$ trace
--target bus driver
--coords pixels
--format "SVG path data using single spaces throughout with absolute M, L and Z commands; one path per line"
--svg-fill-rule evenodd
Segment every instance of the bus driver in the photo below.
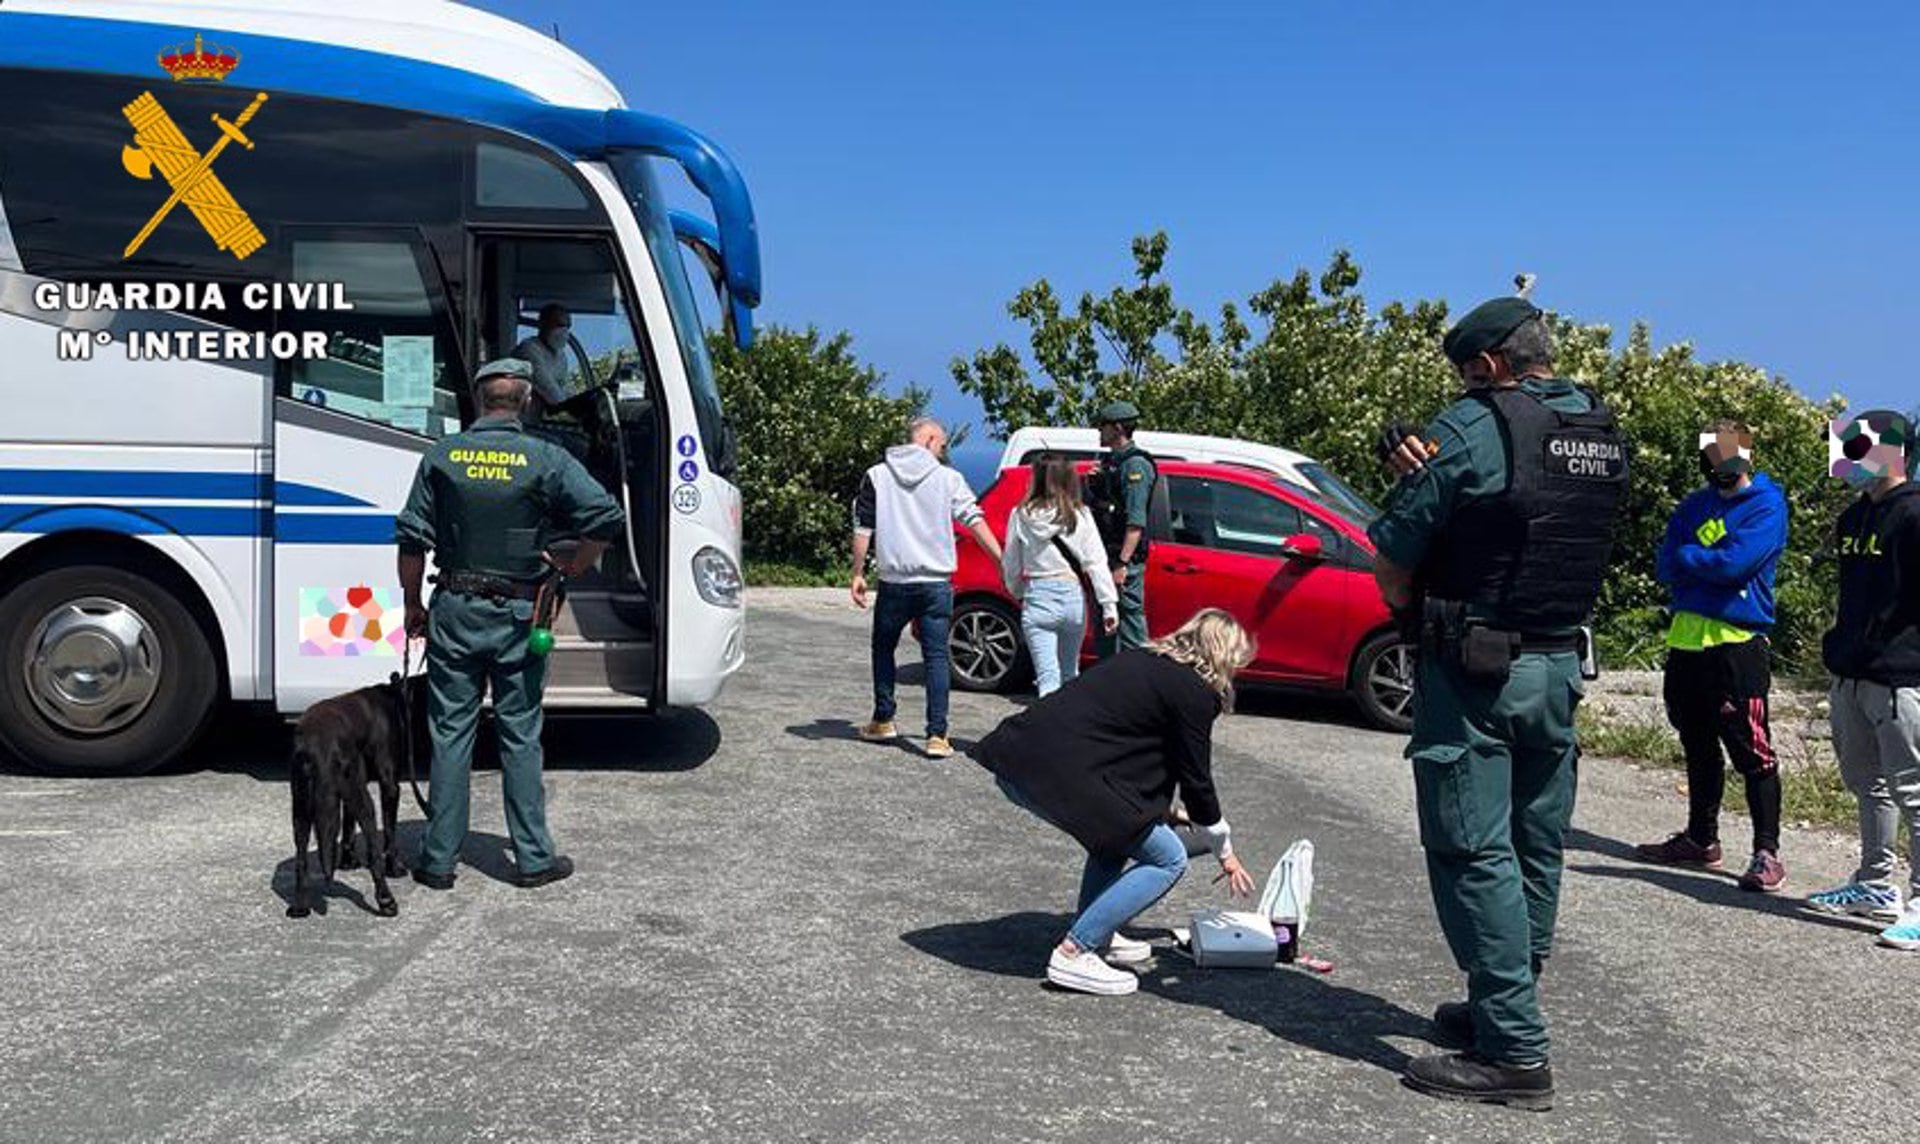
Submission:
M 567 358 L 571 324 L 570 312 L 560 303 L 548 303 L 539 310 L 536 334 L 521 341 L 510 355 L 532 365 L 533 400 L 531 410 L 535 421 L 545 409 L 558 406 L 570 396 L 568 380 L 571 371 Z

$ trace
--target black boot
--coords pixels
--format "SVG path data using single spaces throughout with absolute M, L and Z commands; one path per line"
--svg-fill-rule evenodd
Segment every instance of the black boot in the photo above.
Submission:
M 1474 1042 L 1474 1028 L 1470 1005 L 1466 1002 L 1445 1002 L 1436 1007 L 1432 1019 L 1436 1032 L 1435 1043 L 1459 1049 L 1471 1049 Z
M 1433 1055 L 1414 1059 L 1406 1068 L 1402 1082 L 1416 1091 L 1443 1099 L 1504 1105 L 1530 1111 L 1551 1110 L 1554 1094 L 1551 1068 L 1545 1064 L 1529 1068 L 1487 1062 L 1470 1053 Z
M 522 888 L 535 888 L 566 879 L 574 873 L 574 864 L 569 857 L 562 855 L 555 857 L 547 868 L 536 872 L 516 875 L 516 884 Z

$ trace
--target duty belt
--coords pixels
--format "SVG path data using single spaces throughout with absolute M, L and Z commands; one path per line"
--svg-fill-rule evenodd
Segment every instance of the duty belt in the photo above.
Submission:
M 539 588 L 538 583 L 463 571 L 440 571 L 432 580 L 440 589 L 466 595 L 502 600 L 536 600 Z
M 1561 635 L 1536 635 L 1528 633 L 1519 633 L 1520 639 L 1517 649 L 1522 653 L 1553 653 L 1579 650 L 1580 638 L 1577 634 Z
M 1508 629 L 1467 615 L 1467 605 L 1463 602 L 1428 597 L 1422 601 L 1420 634 L 1439 643 L 1459 642 L 1469 629 L 1479 629 L 1496 633 L 1510 640 L 1515 654 L 1544 654 L 1580 650 L 1579 633 L 1541 633 Z

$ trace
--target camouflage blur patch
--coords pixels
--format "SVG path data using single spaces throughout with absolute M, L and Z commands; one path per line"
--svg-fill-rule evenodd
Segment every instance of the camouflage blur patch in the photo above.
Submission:
M 1833 420 L 1826 428 L 1831 475 L 1857 485 L 1869 484 L 1884 477 L 1904 478 L 1907 474 L 1905 453 L 1913 439 L 1914 426 L 1906 416 L 1893 411 L 1873 410 Z

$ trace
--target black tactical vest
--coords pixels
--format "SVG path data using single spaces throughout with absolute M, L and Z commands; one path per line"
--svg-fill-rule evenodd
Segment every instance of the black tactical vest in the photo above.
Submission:
M 1614 522 L 1627 488 L 1628 455 L 1612 414 L 1589 389 L 1580 387 L 1593 404 L 1590 413 L 1562 413 L 1520 388 L 1475 391 L 1468 396 L 1487 403 L 1495 413 L 1506 449 L 1510 482 L 1505 494 L 1471 503 L 1450 518 L 1422 569 L 1428 594 L 1434 598 L 1466 602 L 1501 627 L 1526 632 L 1558 632 L 1588 621 L 1606 574 Z
M 1149 453 L 1137 445 L 1130 445 L 1127 449 L 1109 452 L 1086 483 L 1084 498 L 1112 563 L 1118 563 L 1118 555 L 1124 546 L 1127 518 L 1125 468 L 1126 462 L 1137 456 L 1147 461 L 1151 470 L 1148 493 L 1149 515 L 1158 480 L 1157 465 Z M 1134 563 L 1142 563 L 1148 556 L 1151 527 L 1144 529 L 1134 555 Z

